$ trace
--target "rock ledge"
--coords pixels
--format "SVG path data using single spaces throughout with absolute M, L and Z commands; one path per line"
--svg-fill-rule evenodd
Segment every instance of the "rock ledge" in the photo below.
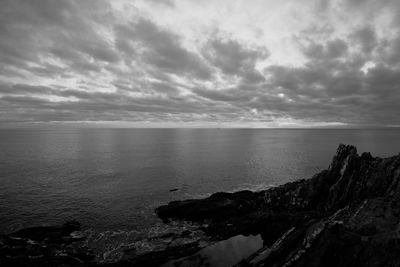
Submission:
M 238 263 L 237 266 L 292 266 L 301 267 L 324 266 L 400 266 L 400 155 L 387 158 L 372 157 L 368 152 L 358 156 L 356 147 L 340 144 L 328 169 L 321 172 L 306 180 L 301 180 L 259 192 L 243 191 L 232 193 L 216 193 L 207 198 L 172 202 L 156 209 L 156 213 L 164 222 L 177 221 L 192 222 L 199 225 L 210 240 L 219 241 L 238 235 L 262 234 L 263 247 L 254 254 Z M 97 266 L 102 264 L 95 262 L 93 253 L 80 242 L 83 237 L 79 234 L 80 224 L 76 222 L 70 222 L 60 226 L 27 228 L 5 236 L 0 239 L 0 266 Z M 174 259 L 181 258 L 196 253 L 201 247 L 199 240 L 144 254 L 129 256 L 129 252 L 120 261 L 102 265 L 115 266 L 157 266 Z M 191 235 L 191 231 L 186 231 L 176 238 L 186 238 Z

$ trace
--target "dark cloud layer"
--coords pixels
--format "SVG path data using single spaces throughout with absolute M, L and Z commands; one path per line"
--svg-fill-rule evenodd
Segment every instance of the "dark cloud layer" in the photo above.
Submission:
M 228 39 L 228 40 L 213 38 L 203 49 L 203 55 L 211 64 L 221 70 L 225 75 L 236 75 L 242 77 L 247 81 L 252 82 L 250 81 L 260 82 L 264 80 L 264 77 L 254 68 L 257 61 L 266 59 L 269 55 L 269 51 L 264 47 L 245 47 L 237 41 Z
M 331 17 L 339 11 L 341 16 L 356 14 L 361 23 L 349 24 L 346 30 L 336 28 L 334 23 L 327 20 L 302 30 L 292 36 L 293 44 L 297 45 L 298 53 L 305 61 L 301 64 L 281 64 L 270 61 L 274 51 L 265 45 L 251 43 L 242 38 L 215 31 L 200 34 L 200 41 L 194 44 L 187 41 L 184 34 L 175 29 L 159 23 L 156 19 L 139 13 L 126 19 L 121 19 L 109 1 L 95 0 L 2 0 L 0 12 L 0 123 L 25 122 L 76 121 L 127 121 L 182 122 L 232 122 L 259 122 L 261 127 L 275 121 L 290 120 L 308 123 L 341 123 L 351 125 L 400 125 L 400 28 L 397 23 L 400 7 L 397 1 L 342 0 L 338 1 L 315 1 L 315 17 L 320 18 L 320 12 Z M 177 8 L 175 1 L 151 1 L 152 8 L 171 9 Z M 374 24 L 378 12 L 387 16 L 389 28 L 380 28 Z
M 127 57 L 133 56 L 140 59 L 160 71 L 182 75 L 191 74 L 200 79 L 210 79 L 212 74 L 209 68 L 198 55 L 192 53 L 181 46 L 178 36 L 167 30 L 161 29 L 149 20 L 140 19 L 139 21 L 128 25 L 118 25 L 115 30 L 117 34 L 120 47 L 125 51 Z M 134 51 L 141 50 L 137 52 Z

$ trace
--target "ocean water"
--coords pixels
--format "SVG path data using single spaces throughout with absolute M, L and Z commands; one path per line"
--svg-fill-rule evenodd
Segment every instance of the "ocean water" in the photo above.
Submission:
M 310 129 L 2 129 L 0 133 L 0 232 L 8 232 L 33 225 L 56 224 L 73 219 L 80 221 L 85 228 L 98 232 L 127 233 L 132 234 L 155 230 L 151 227 L 162 225 L 153 212 L 154 208 L 173 200 L 201 197 L 220 191 L 232 191 L 244 189 L 258 190 L 302 178 L 308 178 L 320 170 L 327 168 L 339 143 L 354 144 L 360 152 L 369 151 L 374 155 L 383 157 L 397 154 L 400 150 L 399 129 L 352 130 Z

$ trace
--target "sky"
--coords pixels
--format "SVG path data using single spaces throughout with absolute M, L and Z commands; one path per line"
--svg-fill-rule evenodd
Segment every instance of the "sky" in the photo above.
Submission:
M 400 126 L 400 0 L 157 0 L 0 0 L 0 127 L 23 125 L 105 125 L 141 127 L 335 127 Z

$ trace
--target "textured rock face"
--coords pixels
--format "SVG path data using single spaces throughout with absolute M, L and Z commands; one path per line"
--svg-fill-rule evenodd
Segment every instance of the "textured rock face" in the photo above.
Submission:
M 383 159 L 372 157 L 369 153 L 357 154 L 356 148 L 352 146 L 340 145 L 328 169 L 307 180 L 301 180 L 259 192 L 244 191 L 233 193 L 217 193 L 205 199 L 176 201 L 156 209 L 157 215 L 166 222 L 173 220 L 181 220 L 201 223 L 204 232 L 213 240 L 222 240 L 237 235 L 261 234 L 264 242 L 263 248 L 241 262 L 236 266 L 296 266 L 300 267 L 319 266 L 400 266 L 400 155 Z M 94 262 L 92 252 L 79 242 L 81 238 L 77 233 L 80 227 L 79 223 L 71 222 L 58 227 L 39 227 L 26 229 L 4 236 L 0 240 L 0 266 L 96 266 L 101 264 Z M 172 246 L 168 248 L 139 255 L 126 253 L 120 262 L 104 264 L 101 266 L 158 266 L 170 260 L 187 256 L 196 252 L 203 246 L 197 241 Z M 186 230 L 181 237 L 190 236 L 194 231 Z
M 0 242 L 0 266 L 72 266 L 92 263 L 94 256 L 87 247 L 78 244 L 84 237 L 79 233 L 80 225 L 77 221 L 68 222 L 61 226 L 37 227 L 27 228 L 1 237 Z
M 260 192 L 218 193 L 205 200 L 190 200 L 173 202 L 156 210 L 157 214 L 166 221 L 172 219 L 199 221 L 206 222 L 208 226 L 204 230 L 215 239 L 222 239 L 238 234 L 262 233 L 265 247 L 238 265 L 241 266 L 400 266 L 400 155 L 384 159 L 372 157 L 369 153 L 357 154 L 356 148 L 352 146 L 340 145 L 328 169 L 317 174 L 310 179 L 298 181 Z
M 355 147 L 340 144 L 328 170 L 324 170 L 308 180 L 301 180 L 259 192 L 244 191 L 233 193 L 217 193 L 206 199 L 196 200 L 175 201 L 156 209 L 156 214 L 166 221 L 173 219 L 198 220 L 222 220 L 255 212 L 288 211 L 313 211 L 323 214 L 335 211 L 349 204 L 353 204 L 368 198 L 383 196 L 399 197 L 400 159 L 400 155 L 384 159 L 374 158 L 367 152 L 359 156 Z

